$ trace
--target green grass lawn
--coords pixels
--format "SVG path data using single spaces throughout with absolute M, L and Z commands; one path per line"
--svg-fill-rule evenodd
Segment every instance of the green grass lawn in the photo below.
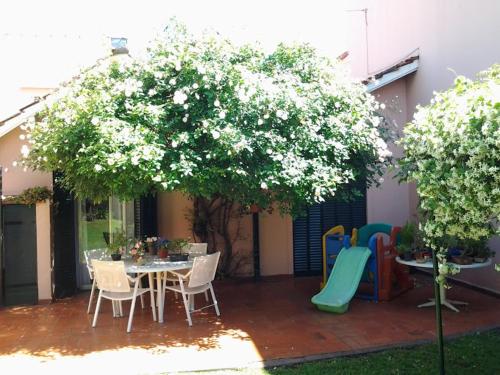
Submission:
M 201 372 L 196 374 L 210 375 L 214 374 L 223 375 L 281 375 L 300 374 L 308 375 L 325 374 L 360 375 L 367 374 L 371 375 L 382 374 L 412 374 L 425 375 L 438 373 L 437 362 L 437 348 L 435 344 L 429 344 L 416 347 L 403 349 L 393 349 L 370 354 L 306 363 L 298 365 L 285 367 L 278 367 L 270 369 L 245 369 L 229 371 Z M 480 333 L 445 342 L 446 373 L 456 375 L 462 374 L 473 375 L 477 374 L 486 375 L 500 374 L 500 330 Z
M 88 243 L 87 248 L 89 249 L 93 249 L 106 247 L 106 243 L 104 239 L 103 232 L 109 232 L 109 221 L 106 219 L 102 220 L 96 220 L 87 223 L 87 239 Z

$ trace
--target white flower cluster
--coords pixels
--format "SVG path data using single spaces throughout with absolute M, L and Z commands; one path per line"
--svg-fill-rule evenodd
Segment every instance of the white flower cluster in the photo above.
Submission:
M 301 206 L 322 201 L 336 193 L 338 186 L 353 180 L 355 175 L 367 179 L 368 184 L 377 180 L 391 156 L 382 135 L 380 118 L 376 115 L 377 103 L 360 85 L 351 80 L 341 63 L 320 57 L 308 46 L 280 46 L 270 55 L 253 45 L 237 46 L 217 35 L 192 36 L 180 25 L 174 23 L 153 42 L 146 56 L 141 59 L 102 63 L 95 69 L 83 74 L 69 86 L 61 90 L 54 101 L 43 114 L 44 119 L 27 133 L 32 137 L 24 150 L 32 166 L 43 169 L 58 169 L 64 171 L 66 184 L 79 194 L 98 198 L 110 193 L 123 197 L 136 196 L 152 190 L 179 189 L 191 195 L 224 195 L 243 204 L 258 203 L 263 207 L 277 199 L 288 212 L 296 213 Z

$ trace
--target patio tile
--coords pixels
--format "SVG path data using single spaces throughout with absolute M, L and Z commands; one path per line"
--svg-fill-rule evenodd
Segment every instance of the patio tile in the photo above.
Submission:
M 415 306 L 433 294 L 430 278 L 418 274 L 418 281 L 415 289 L 390 302 L 378 303 L 355 299 L 346 314 L 338 315 L 320 312 L 310 302 L 310 297 L 318 292 L 319 278 L 296 278 L 264 279 L 260 282 L 227 280 L 216 283 L 216 288 L 222 315 L 219 319 L 211 308 L 193 315 L 193 327 L 187 326 L 182 303 L 169 293 L 165 309 L 165 324 L 153 323 L 148 299 L 144 310 L 137 306 L 131 334 L 125 333 L 129 304 L 124 304 L 125 318 L 113 318 L 110 303 L 104 304 L 95 329 L 91 327 L 93 315 L 86 313 L 88 292 L 48 305 L 0 309 L 0 368 L 13 365 L 18 369 L 40 373 L 67 373 L 69 365 L 77 371 L 93 365 L 98 366 L 101 361 L 112 361 L 116 371 L 125 374 L 236 367 L 243 367 L 278 359 L 373 349 L 377 347 L 434 339 L 434 308 L 419 309 Z M 444 330 L 446 336 L 500 325 L 500 299 L 455 285 L 449 293 L 449 297 L 471 302 L 470 306 L 464 306 L 459 313 L 443 310 Z M 204 302 L 202 298 L 197 300 L 198 306 Z M 138 359 L 131 365 L 130 358 Z

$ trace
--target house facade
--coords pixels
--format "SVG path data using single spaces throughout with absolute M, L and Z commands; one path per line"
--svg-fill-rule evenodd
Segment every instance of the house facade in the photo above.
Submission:
M 366 0 L 352 1 L 352 8 L 358 10 L 349 14 L 351 44 L 347 61 L 356 77 L 367 79 L 367 87 L 380 102 L 385 104 L 384 115 L 396 134 L 401 135 L 402 127 L 412 119 L 416 106 L 428 103 L 434 91 L 444 90 L 451 85 L 457 73 L 473 78 L 475 74 L 500 60 L 500 51 L 497 47 L 496 15 L 500 13 L 500 3 L 493 0 L 482 1 L 481 6 L 465 0 L 435 2 L 430 0 L 418 1 L 377 0 L 376 4 Z M 104 235 L 91 238 L 89 228 L 101 225 L 99 232 L 111 231 L 117 226 L 133 234 L 157 234 L 166 238 L 192 237 L 191 225 L 186 217 L 193 203 L 179 193 L 160 193 L 155 197 L 132 202 L 118 202 L 112 198 L 100 206 L 57 194 L 56 198 L 67 205 L 56 211 L 46 202 L 37 204 L 34 213 L 36 220 L 36 281 L 39 300 L 47 300 L 53 297 L 56 283 L 69 282 L 75 288 L 83 288 L 88 283 L 81 254 L 84 249 L 105 244 Z M 372 222 L 384 222 L 394 225 L 403 225 L 406 221 L 415 219 L 417 198 L 414 186 L 400 183 L 388 172 L 380 186 L 370 188 L 360 200 L 349 206 L 332 201 L 310 209 L 306 218 L 295 220 L 276 211 L 259 213 L 259 271 L 262 276 L 314 274 L 320 272 L 319 243 L 321 235 L 327 227 L 342 224 L 349 228 Z M 12 119 L 0 118 L 0 164 L 2 168 L 2 195 L 19 195 L 26 187 L 41 186 L 54 187 L 54 175 L 26 170 L 15 164 L 23 143 L 19 127 L 37 107 L 25 109 Z M 254 273 L 252 230 L 252 214 L 241 217 L 241 234 L 234 246 L 235 256 L 241 261 L 234 274 L 251 277 Z M 500 276 L 492 267 L 480 271 L 465 271 L 457 276 L 460 280 L 500 294 Z M 489 244 L 497 254 L 493 262 L 500 263 L 500 239 L 494 237 Z M 33 86 L 32 95 L 43 96 L 46 91 Z M 69 236 L 61 238 L 61 224 L 71 223 L 64 231 Z M 402 152 L 395 144 L 390 147 L 396 157 Z M 417 60 L 404 63 L 410 56 L 419 56 Z

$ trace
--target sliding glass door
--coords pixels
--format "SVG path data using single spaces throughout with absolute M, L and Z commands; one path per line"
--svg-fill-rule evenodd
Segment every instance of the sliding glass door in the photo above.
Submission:
M 77 266 L 78 288 L 90 287 L 90 279 L 86 268 L 84 256 L 84 251 L 92 249 L 106 248 L 108 241 L 113 238 L 113 234 L 119 232 L 126 234 L 127 238 L 134 238 L 134 201 L 123 202 L 112 196 L 108 201 L 97 203 L 87 199 L 77 200 L 78 245 L 78 253 L 79 265 Z

